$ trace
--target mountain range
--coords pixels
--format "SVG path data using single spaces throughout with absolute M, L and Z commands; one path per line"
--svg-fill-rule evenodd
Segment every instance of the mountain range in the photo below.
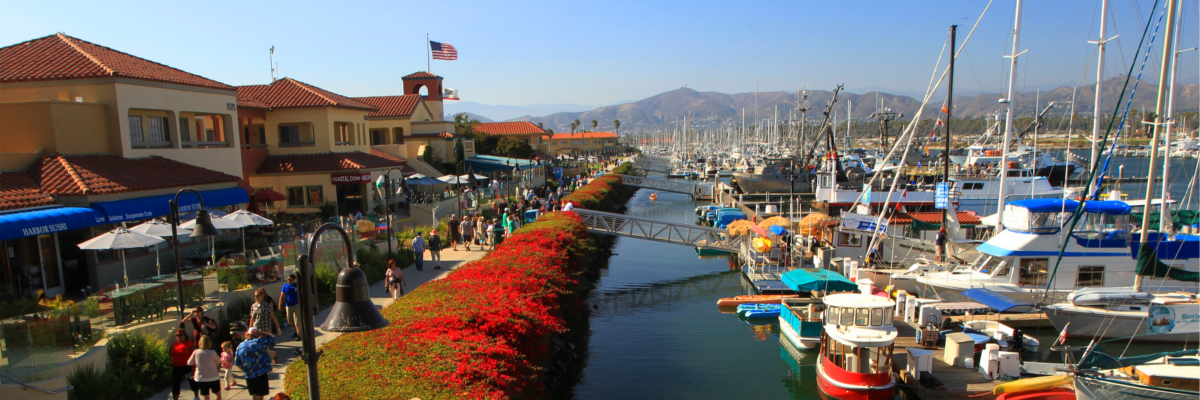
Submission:
M 542 123 L 545 128 L 560 132 L 570 132 L 569 123 L 577 118 L 583 124 L 577 130 L 591 130 L 591 119 L 598 122 L 597 130 L 612 131 L 614 119 L 620 119 L 622 131 L 666 130 L 688 118 L 693 127 L 718 127 L 722 125 L 740 125 L 744 116 L 747 124 L 753 124 L 756 103 L 758 117 L 765 119 L 778 115 L 778 119 L 801 118 L 797 106 L 797 92 L 769 92 L 729 94 L 714 92 L 702 92 L 687 88 L 680 88 L 633 102 L 595 108 L 584 111 L 561 111 L 539 117 L 523 116 L 509 119 Z M 851 119 L 866 120 L 879 108 L 889 108 L 904 115 L 904 119 L 912 118 L 920 105 L 920 100 L 907 96 L 872 91 L 860 94 L 841 92 L 833 109 L 839 120 L 844 120 L 848 103 L 852 105 Z M 1014 93 L 1014 114 L 1018 116 L 1032 116 L 1038 103 L 1044 108 L 1050 101 L 1056 104 L 1047 115 L 1068 115 L 1071 111 L 1072 87 L 1062 86 L 1048 91 Z M 1005 95 L 993 93 L 954 97 L 954 118 L 976 118 L 990 116 L 1006 107 L 998 101 Z M 1177 85 L 1175 92 L 1176 111 L 1195 110 L 1200 99 L 1200 84 Z M 1130 107 L 1136 110 L 1154 110 L 1158 85 L 1145 81 L 1137 82 L 1136 95 Z M 1102 82 L 1102 111 L 1109 114 L 1115 106 L 1126 79 L 1121 75 Z M 807 119 L 819 123 L 825 107 L 833 96 L 831 91 L 809 90 Z M 1091 115 L 1094 102 L 1095 85 L 1080 86 L 1075 94 L 1074 113 Z M 943 100 L 934 98 L 922 113 L 922 119 L 936 119 Z M 481 110 L 476 113 L 499 119 Z M 1130 81 L 1130 91 L 1135 82 Z

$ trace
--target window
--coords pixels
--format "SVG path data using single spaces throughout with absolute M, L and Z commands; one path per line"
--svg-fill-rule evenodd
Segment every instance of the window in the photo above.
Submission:
M 961 190 L 980 190 L 984 188 L 984 183 L 980 182 L 970 182 L 966 183 L 962 183 Z
M 323 187 L 319 185 L 315 185 L 313 186 L 307 186 L 306 188 L 308 196 L 308 204 L 311 206 L 319 205 L 324 203 L 323 196 Z
M 190 141 L 190 122 L 188 118 L 181 116 L 180 121 L 180 135 L 181 141 L 185 142 Z
M 884 309 L 880 308 L 872 308 L 871 311 L 871 326 L 881 326 L 883 323 L 883 319 Z
M 170 141 L 169 132 L 169 119 L 166 117 L 148 117 L 148 129 L 151 142 L 165 142 Z
M 858 308 L 857 311 L 855 321 L 855 325 L 860 326 L 867 326 L 869 322 L 869 309 L 865 308 Z
M 827 312 L 827 316 L 826 323 L 833 324 L 837 323 L 840 316 L 840 307 L 830 307 Z
M 1104 266 L 1079 266 L 1077 281 L 1076 285 L 1082 287 L 1095 287 L 1104 286 Z
M 129 116 L 130 135 L 131 141 L 135 143 L 139 143 L 144 141 L 141 116 L 135 115 Z
M 1047 278 L 1048 258 L 1022 258 L 1020 262 L 1020 268 L 1019 285 L 1024 286 L 1028 285 L 1037 286 L 1045 286 Z
M 258 127 L 259 144 L 265 144 L 267 143 L 267 139 L 265 131 L 265 127 L 261 126 Z
M 351 145 L 351 137 L 349 129 L 349 124 L 345 123 L 335 123 L 335 145 Z
M 216 139 L 215 130 L 210 128 L 211 129 L 205 129 L 205 135 L 206 141 L 216 141 Z
M 286 189 L 287 195 L 287 205 L 291 207 L 301 207 L 305 206 L 305 187 L 289 187 Z
M 861 237 L 859 234 L 843 233 L 839 233 L 838 240 L 838 245 L 848 247 L 859 247 L 861 244 Z
M 843 308 L 840 320 L 838 325 L 853 325 L 854 318 L 855 312 L 854 314 L 854 309 L 850 308 Z
M 280 146 L 298 146 L 300 143 L 300 137 L 299 126 L 292 125 L 290 126 L 279 126 L 279 133 L 280 137 L 279 142 Z
M 371 139 L 372 145 L 382 145 L 387 144 L 387 129 L 372 129 L 371 132 Z
M 893 325 L 893 317 L 894 313 L 892 309 L 888 308 L 884 314 L 884 324 L 885 326 L 889 326 Z

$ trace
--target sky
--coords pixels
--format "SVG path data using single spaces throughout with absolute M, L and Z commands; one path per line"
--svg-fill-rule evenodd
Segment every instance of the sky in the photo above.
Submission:
M 958 42 L 961 46 L 988 0 L 688 2 L 678 1 L 395 1 L 360 2 L 274 1 L 138 2 L 116 1 L 8 1 L 0 3 L 0 47 L 60 32 L 231 85 L 270 83 L 269 48 L 274 47 L 280 74 L 347 96 L 400 94 L 402 76 L 427 69 L 426 38 L 451 44 L 460 52 L 458 61 L 432 61 L 432 72 L 445 77 L 444 86 L 460 90 L 461 99 L 492 105 L 573 104 L 608 105 L 639 99 L 682 87 L 728 93 L 807 89 L 828 90 L 841 83 L 852 94 L 875 90 L 916 96 L 924 92 L 952 24 L 959 24 Z M 1026 0 L 1023 4 L 1020 63 L 1015 87 L 1019 91 L 1095 82 L 1095 41 L 1099 34 L 1100 0 Z M 1006 84 L 1015 0 L 994 0 L 958 59 L 955 93 L 1002 92 Z M 1105 77 L 1123 74 L 1131 63 L 1154 0 L 1111 0 L 1108 36 L 1121 35 L 1109 45 Z M 1199 35 L 1197 2 L 1184 2 L 1179 48 L 1196 47 Z M 1177 82 L 1195 83 L 1200 72 L 1197 51 L 1181 54 Z M 1157 79 L 1161 37 L 1142 79 Z

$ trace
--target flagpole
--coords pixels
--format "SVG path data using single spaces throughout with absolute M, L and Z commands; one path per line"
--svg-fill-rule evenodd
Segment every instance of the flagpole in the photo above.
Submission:
M 429 36 L 427 32 L 427 72 L 431 72 L 431 45 L 429 41 Z

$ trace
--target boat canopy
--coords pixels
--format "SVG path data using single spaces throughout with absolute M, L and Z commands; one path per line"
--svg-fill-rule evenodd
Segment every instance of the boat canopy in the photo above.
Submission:
M 800 292 L 810 292 L 814 291 L 835 292 L 858 291 L 858 286 L 843 275 L 833 271 L 813 268 L 801 268 L 784 273 L 781 278 L 784 284 L 793 290 Z
M 988 289 L 984 288 L 974 288 L 965 290 L 961 293 L 962 295 L 1002 313 L 1011 310 L 1016 312 L 1023 311 L 1029 311 L 1032 307 L 1032 305 L 1018 301 Z
M 1114 215 L 1125 215 L 1130 213 L 1131 207 L 1126 202 L 1120 201 L 1087 201 L 1084 205 L 1084 211 L 1090 213 L 1100 213 Z
M 1007 205 L 1025 208 L 1032 212 L 1063 212 L 1061 211 L 1073 212 L 1078 206 L 1078 202 L 1071 200 L 1043 198 L 1037 199 L 1030 199 L 1008 202 Z

